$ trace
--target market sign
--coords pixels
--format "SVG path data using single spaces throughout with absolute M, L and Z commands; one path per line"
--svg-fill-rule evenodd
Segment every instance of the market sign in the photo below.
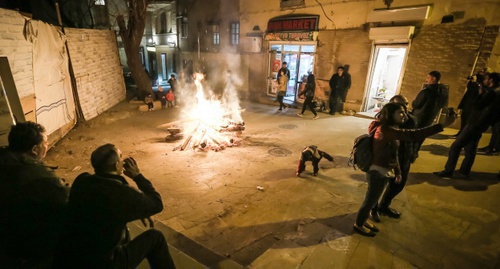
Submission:
M 313 32 L 281 32 L 277 33 L 269 33 L 265 34 L 265 40 L 270 41 L 315 41 L 317 35 Z
M 314 31 L 318 31 L 319 15 L 294 15 L 292 16 L 278 17 L 270 19 L 267 26 L 267 33 L 275 32 L 273 33 L 280 32 L 301 32 Z

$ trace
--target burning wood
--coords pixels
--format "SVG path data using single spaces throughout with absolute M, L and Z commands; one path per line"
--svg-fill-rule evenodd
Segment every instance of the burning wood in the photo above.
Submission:
M 239 144 L 237 136 L 245 130 L 245 124 L 241 119 L 240 113 L 245 110 L 239 109 L 239 103 L 236 109 L 228 109 L 219 101 L 205 98 L 203 89 L 200 82 L 201 79 L 200 74 L 196 74 L 195 84 L 197 88 L 196 99 L 195 106 L 184 120 L 179 120 L 158 126 L 158 128 L 166 128 L 170 134 L 166 137 L 166 141 L 172 141 L 184 139 L 180 145 L 173 149 L 183 151 L 187 149 L 200 150 L 211 150 L 218 151 L 227 147 L 231 147 Z M 183 128 L 176 127 L 182 123 Z

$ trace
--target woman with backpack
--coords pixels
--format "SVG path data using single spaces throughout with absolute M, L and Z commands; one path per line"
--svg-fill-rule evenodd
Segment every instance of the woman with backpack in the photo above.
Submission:
M 449 119 L 444 125 L 436 124 L 420 129 L 399 129 L 398 126 L 405 122 L 407 115 L 406 116 L 404 105 L 397 103 L 387 103 L 376 116 L 376 120 L 371 123 L 368 129 L 369 133 L 373 136 L 372 153 L 372 160 L 371 165 L 366 173 L 368 188 L 366 194 L 365 199 L 358 212 L 354 228 L 355 231 L 365 236 L 375 236 L 379 230 L 368 218 L 379 199 L 385 187 L 389 180 L 393 180 L 397 183 L 401 182 L 401 173 L 398 158 L 399 140 L 406 141 L 421 141 L 425 138 L 443 131 L 443 125 L 448 126 L 453 122 L 453 118 Z
M 319 118 L 319 117 L 316 112 L 312 101 L 314 97 L 316 85 L 315 80 L 315 76 L 311 73 L 307 78 L 307 83 L 304 90 L 300 94 L 299 92 L 299 96 L 303 94 L 305 95 L 305 99 L 301 113 L 297 113 L 297 116 L 302 117 L 306 109 L 307 105 L 311 111 L 314 115 L 313 120 L 315 120 Z

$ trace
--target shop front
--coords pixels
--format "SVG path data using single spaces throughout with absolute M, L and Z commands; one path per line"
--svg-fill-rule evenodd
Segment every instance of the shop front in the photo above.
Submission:
M 285 100 L 293 102 L 297 101 L 301 102 L 303 99 L 299 98 L 298 94 L 303 90 L 308 75 L 314 73 L 314 65 L 317 42 L 318 24 L 319 16 L 315 15 L 295 15 L 293 16 L 279 17 L 271 19 L 268 23 L 268 27 L 265 36 L 267 42 L 268 56 L 268 67 L 267 78 L 268 82 L 267 93 L 270 96 L 275 96 L 278 88 L 277 75 L 282 66 L 285 61 L 290 72 L 290 77 L 288 82 Z

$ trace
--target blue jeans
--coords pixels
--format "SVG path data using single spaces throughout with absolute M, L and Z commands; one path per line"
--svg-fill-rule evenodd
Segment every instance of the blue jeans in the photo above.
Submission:
M 362 205 L 358 212 L 355 224 L 359 227 L 362 227 L 368 218 L 370 212 L 378 202 L 379 199 L 382 194 L 387 183 L 390 178 L 382 176 L 379 172 L 375 171 L 367 171 L 366 176 L 368 183 L 368 187 L 365 198 Z

